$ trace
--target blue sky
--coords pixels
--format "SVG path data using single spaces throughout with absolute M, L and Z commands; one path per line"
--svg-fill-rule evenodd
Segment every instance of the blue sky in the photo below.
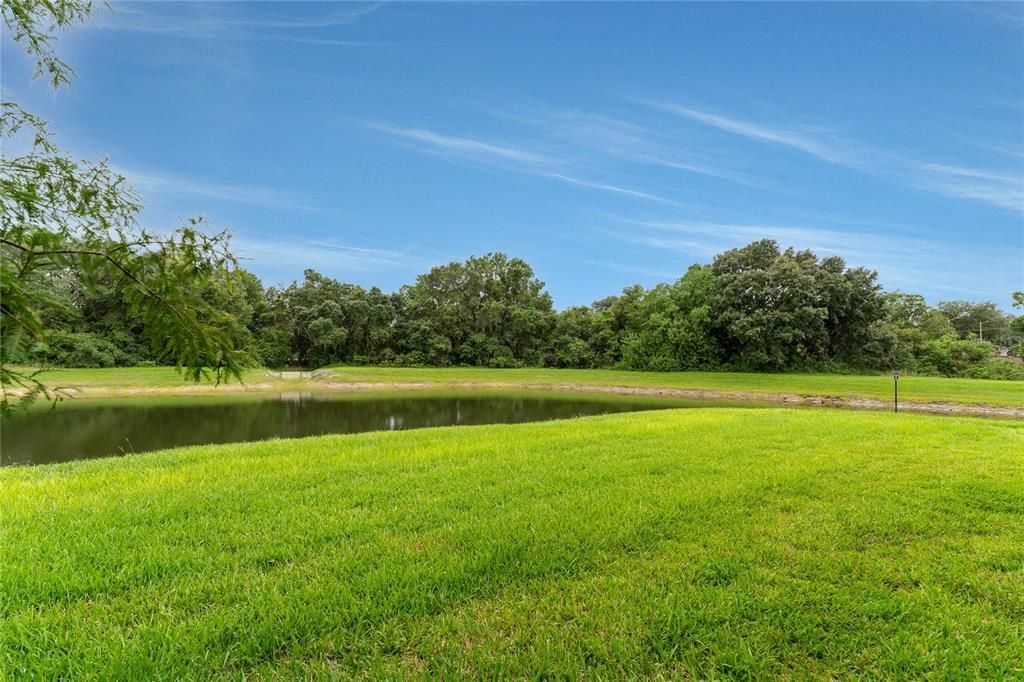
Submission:
M 29 83 L 30 63 L 4 38 L 3 89 L 51 121 L 62 143 L 83 157 L 105 157 L 135 183 L 146 204 L 145 224 L 165 229 L 196 213 L 235 233 L 236 250 L 267 284 L 291 281 L 309 266 L 341 279 L 392 290 L 433 265 L 497 249 L 528 260 L 561 307 L 591 302 L 629 284 L 668 281 L 724 249 L 766 237 L 876 269 L 887 288 L 924 293 L 930 302 L 959 298 L 995 301 L 1008 308 L 1010 291 L 1024 288 L 1024 4 L 625 4 L 122 3 L 62 37 L 58 48 L 79 74 L 73 88 L 53 95 L 43 82 Z

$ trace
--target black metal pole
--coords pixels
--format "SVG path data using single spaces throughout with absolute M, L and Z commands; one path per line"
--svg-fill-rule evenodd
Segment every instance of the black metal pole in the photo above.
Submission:
M 898 388 L 899 374 L 898 370 L 893 372 L 894 388 L 894 412 L 898 414 Z

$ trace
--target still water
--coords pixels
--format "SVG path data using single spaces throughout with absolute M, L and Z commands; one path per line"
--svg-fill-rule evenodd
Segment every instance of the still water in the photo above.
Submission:
M 441 426 L 528 422 L 621 412 L 709 405 L 705 402 L 604 395 L 599 396 L 559 393 L 497 394 L 465 393 L 375 394 L 371 395 L 289 394 L 266 396 L 143 398 L 102 401 L 82 399 L 62 402 L 54 409 L 37 409 L 0 422 L 0 465 L 31 465 L 141 452 L 188 445 L 239 442 L 380 430 L 397 430 Z

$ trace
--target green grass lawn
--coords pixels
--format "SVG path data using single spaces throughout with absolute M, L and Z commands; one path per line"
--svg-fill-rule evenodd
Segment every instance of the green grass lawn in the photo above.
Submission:
M 502 383 L 543 386 L 613 386 L 721 391 L 768 395 L 791 394 L 892 399 L 893 383 L 890 375 L 782 374 L 711 372 L 634 372 L 613 370 L 430 368 L 337 367 L 333 369 L 337 377 L 350 381 L 391 383 Z M 1024 406 L 1024 382 L 917 376 L 904 376 L 900 381 L 901 400 L 922 402 L 939 401 Z
M 153 367 L 109 368 L 52 368 L 41 373 L 36 377 L 49 387 L 77 387 L 92 388 L 96 387 L 153 388 L 195 385 L 172 367 Z M 262 369 L 243 370 L 243 381 L 256 382 L 264 379 L 265 373 Z M 213 380 L 204 380 L 201 385 L 214 386 Z M 234 384 L 239 383 L 233 378 L 229 383 Z
M 0 470 L 0 670 L 12 679 L 87 679 L 360 677 L 513 678 L 733 677 L 1006 678 L 1024 676 L 1024 426 L 1021 422 L 828 410 L 705 409 L 639 413 L 524 425 L 451 428 L 193 448 L 62 465 Z
M 249 384 L 266 383 L 276 389 L 295 384 L 314 389 L 326 381 L 390 384 L 411 383 L 446 385 L 480 384 L 564 388 L 579 386 L 654 388 L 730 392 L 769 396 L 781 394 L 817 395 L 846 398 L 857 397 L 892 400 L 892 378 L 886 375 L 780 374 L 697 372 L 632 372 L 608 370 L 519 369 L 335 367 L 332 379 L 282 381 L 269 378 L 263 370 L 248 370 L 243 378 Z M 1024 406 L 1024 382 L 932 377 L 904 376 L 900 381 L 901 400 L 909 402 L 952 402 L 1006 406 Z M 57 369 L 46 372 L 41 378 L 49 384 L 82 388 L 100 392 L 104 390 L 162 388 L 171 390 L 190 384 L 172 368 Z

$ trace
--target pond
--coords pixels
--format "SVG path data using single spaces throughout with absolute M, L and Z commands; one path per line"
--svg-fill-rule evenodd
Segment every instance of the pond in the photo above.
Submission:
M 440 426 L 530 422 L 611 413 L 684 407 L 704 407 L 718 403 L 662 398 L 541 392 L 496 394 L 476 392 L 423 392 L 415 394 L 292 394 L 123 399 L 111 400 L 82 399 L 60 402 L 55 409 L 36 409 L 5 420 L 0 427 L 0 465 L 31 465 L 134 453 L 190 445 L 240 442 L 381 430 L 398 430 Z

